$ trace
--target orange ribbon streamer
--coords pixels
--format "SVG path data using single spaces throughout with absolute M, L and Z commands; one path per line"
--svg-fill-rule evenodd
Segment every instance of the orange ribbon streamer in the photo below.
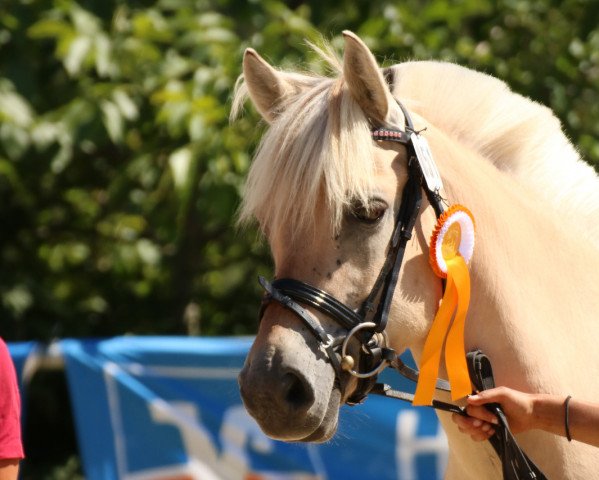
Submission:
M 447 265 L 447 283 L 445 293 L 426 340 L 423 351 L 420 368 L 420 374 L 414 398 L 413 405 L 431 405 L 433 397 L 443 345 L 445 341 L 445 363 L 451 387 L 451 397 L 453 401 L 471 393 L 471 387 L 465 355 L 464 338 L 465 321 L 470 299 L 470 280 L 468 268 L 462 256 L 458 254 L 445 260 Z

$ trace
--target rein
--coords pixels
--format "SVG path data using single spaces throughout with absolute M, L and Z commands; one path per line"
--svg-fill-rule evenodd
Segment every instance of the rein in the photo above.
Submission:
M 408 180 L 403 191 L 400 205 L 385 261 L 369 294 L 357 312 L 324 291 L 307 283 L 291 278 L 274 279 L 271 283 L 259 276 L 259 281 L 265 291 L 259 316 L 261 320 L 268 305 L 274 301 L 293 312 L 320 342 L 334 369 L 339 386 L 343 394 L 350 374 L 358 379 L 357 388 L 345 402 L 349 405 L 355 405 L 363 402 L 369 393 L 380 395 L 412 403 L 414 396 L 410 393 L 394 390 L 388 385 L 376 382 L 378 374 L 388 365 L 413 382 L 418 382 L 419 372 L 404 364 L 394 350 L 388 347 L 385 331 L 392 302 L 407 245 L 412 235 L 422 202 L 423 189 L 438 218 L 444 211 L 439 189 L 432 189 L 431 172 L 424 169 L 430 168 L 419 153 L 420 139 L 407 110 L 396 100 L 405 117 L 405 131 L 381 128 L 372 130 L 372 139 L 379 141 L 391 141 L 403 144 L 408 152 Z M 544 475 L 522 451 L 510 431 L 505 416 L 498 405 L 492 405 L 488 408 L 498 416 L 501 428 L 489 440 L 501 459 L 505 480 L 545 479 Z M 467 356 L 471 380 L 480 391 L 494 385 L 489 359 L 480 352 L 470 352 Z M 344 336 L 334 336 L 326 332 L 311 312 L 304 308 L 301 304 L 310 306 L 337 322 L 346 332 Z M 433 399 L 430 407 L 440 410 L 467 416 L 463 407 Z M 360 344 L 359 369 L 354 371 L 355 359 L 346 352 L 348 344 L 354 336 Z M 436 390 L 450 391 L 449 381 L 436 379 Z M 433 162 L 433 175 L 438 174 Z

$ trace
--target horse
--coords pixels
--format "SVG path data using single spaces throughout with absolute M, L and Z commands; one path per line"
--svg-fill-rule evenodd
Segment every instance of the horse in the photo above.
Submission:
M 466 350 L 482 349 L 493 364 L 496 383 L 527 392 L 544 392 L 593 400 L 599 397 L 599 281 L 599 178 L 566 137 L 556 116 L 546 107 L 513 92 L 499 79 L 450 63 L 413 60 L 382 69 L 365 43 L 353 33 L 345 30 L 343 58 L 337 57 L 330 47 L 314 47 L 334 71 L 331 76 L 277 70 L 250 48 L 245 51 L 241 76 L 234 96 L 233 115 L 237 115 L 249 97 L 268 127 L 258 147 L 246 181 L 239 216 L 240 223 L 255 220 L 268 242 L 274 259 L 275 278 L 295 278 L 326 292 L 356 312 L 369 294 L 385 261 L 408 173 L 406 148 L 395 142 L 372 140 L 371 129 L 384 125 L 405 126 L 407 112 L 428 143 L 443 182 L 443 199 L 467 206 L 476 221 L 476 247 L 469 267 L 472 287 L 463 343 Z M 289 442 L 325 442 L 335 434 L 340 406 L 350 399 L 360 383 L 353 376 L 338 373 L 318 336 L 297 314 L 277 301 L 264 305 L 259 330 L 238 379 L 244 406 L 269 437 Z M 409 349 L 419 365 L 425 340 L 443 293 L 443 284 L 428 265 L 429 239 L 437 218 L 429 197 L 424 197 L 407 247 L 391 305 L 385 334 L 389 345 L 399 354 Z M 592 478 L 599 470 L 599 453 L 589 446 L 538 430 L 516 435 L 521 447 L 549 478 Z M 501 478 L 501 464 L 487 443 L 475 442 L 459 431 L 446 412 L 437 413 L 448 440 L 449 452 L 446 479 Z M 347 335 L 342 326 L 318 309 L 304 303 L 302 307 L 327 336 Z M 363 354 L 354 338 L 348 344 L 355 358 Z M 448 378 L 442 364 L 439 377 Z M 437 398 L 450 401 L 442 391 Z

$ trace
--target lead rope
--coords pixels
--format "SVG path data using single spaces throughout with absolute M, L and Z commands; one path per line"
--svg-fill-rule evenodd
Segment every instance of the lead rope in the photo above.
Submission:
M 498 417 L 499 425 L 495 434 L 488 439 L 501 460 L 504 480 L 519 480 L 530 479 L 547 480 L 545 476 L 520 448 L 509 428 L 507 418 L 498 404 L 491 404 L 487 408 Z M 467 363 L 471 380 L 478 390 L 484 390 L 495 387 L 490 360 L 479 349 L 477 351 L 467 353 Z M 382 383 L 376 383 L 371 390 L 372 393 L 413 403 L 414 395 L 392 389 L 389 385 Z M 403 376 L 417 383 L 419 375 L 418 371 L 408 367 L 397 357 L 389 364 Z M 376 139 L 384 139 L 408 144 L 409 136 L 400 131 L 389 132 L 391 136 L 387 137 L 386 129 L 381 129 L 372 136 Z M 453 404 L 433 399 L 429 407 L 440 410 L 467 416 L 465 409 Z M 433 192 L 425 187 L 425 192 L 430 203 L 433 207 L 438 218 L 443 211 L 442 200 L 438 192 Z M 396 100 L 406 120 L 406 131 L 415 132 L 411 117 L 400 101 Z M 386 68 L 384 75 L 390 91 L 393 92 L 394 80 L 394 71 Z M 449 391 L 449 382 L 437 379 L 436 390 Z
M 547 478 L 528 456 L 522 450 L 510 430 L 507 419 L 499 404 L 489 404 L 484 407 L 495 414 L 500 424 L 495 428 L 495 434 L 488 439 L 501 461 L 504 480 L 547 480 Z M 494 388 L 495 384 L 490 359 L 479 350 L 467 353 L 467 361 L 470 377 L 476 389 L 480 391 Z M 395 390 L 387 384 L 378 383 L 372 388 L 371 393 L 412 403 L 414 395 L 406 392 Z M 433 399 L 432 404 L 427 407 L 464 416 L 468 416 L 464 408 L 453 404 Z M 418 378 L 418 372 L 404 364 L 398 357 L 391 365 L 395 369 L 404 376 L 415 382 Z M 448 386 L 437 380 L 437 390 L 449 391 Z
M 521 480 L 530 479 L 547 480 L 547 478 L 528 456 L 521 449 L 511 431 L 506 416 L 498 403 L 485 404 L 486 409 L 496 415 L 499 424 L 495 429 L 495 434 L 488 439 L 502 462 L 504 480 Z M 481 391 L 494 388 L 495 385 L 491 363 L 487 356 L 480 349 L 467 353 L 467 362 L 471 379 L 477 390 Z

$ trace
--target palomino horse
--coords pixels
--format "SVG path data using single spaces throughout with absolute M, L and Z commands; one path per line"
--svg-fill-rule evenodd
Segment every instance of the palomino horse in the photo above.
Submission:
M 363 41 L 346 31 L 343 62 L 327 51 L 319 51 L 338 73 L 337 79 L 275 70 L 253 50 L 246 50 L 243 64 L 244 80 L 237 92 L 235 108 L 239 109 L 247 94 L 269 125 L 249 173 L 240 218 L 256 218 L 272 249 L 276 276 L 297 279 L 328 293 L 357 311 L 373 287 L 385 260 L 407 176 L 406 149 L 399 143 L 372 140 L 371 128 L 387 125 L 404 128 L 405 118 L 395 99 L 400 100 L 429 144 L 444 184 L 446 202 L 467 205 L 476 220 L 476 246 L 470 268 L 472 291 L 464 340 L 466 351 L 480 348 L 491 358 L 497 383 L 530 392 L 547 392 L 593 400 L 599 397 L 599 183 L 595 172 L 581 160 L 549 110 L 510 91 L 503 82 L 455 65 L 435 62 L 408 62 L 381 70 Z M 339 407 L 353 396 L 358 382 L 346 373 L 338 375 L 320 339 L 296 313 L 274 301 L 264 307 L 260 329 L 238 380 L 245 406 L 268 436 L 287 441 L 324 442 L 336 431 Z M 403 260 L 386 330 L 389 344 L 398 353 L 410 348 L 418 364 L 442 294 L 442 283 L 428 265 L 429 239 L 437 218 L 425 197 Z M 517 435 L 520 446 L 549 478 L 594 478 L 599 470 L 599 450 L 539 431 Z M 451 449 L 446 478 L 500 478 L 498 458 L 486 443 L 477 443 L 458 431 L 446 412 L 438 414 Z M 347 335 L 340 324 L 310 305 L 302 304 L 313 320 L 328 336 Z M 353 340 L 349 345 L 356 357 L 362 353 Z M 439 376 L 447 378 L 442 366 Z

